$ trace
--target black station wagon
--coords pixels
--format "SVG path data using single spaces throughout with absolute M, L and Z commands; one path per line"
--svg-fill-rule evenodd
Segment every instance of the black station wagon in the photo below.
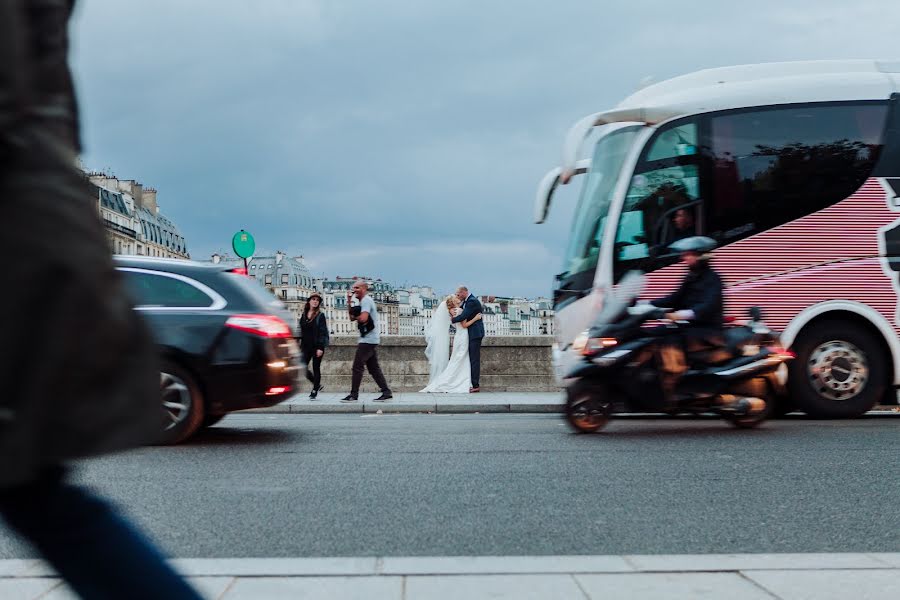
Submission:
M 293 318 L 283 304 L 242 270 L 222 265 L 210 265 L 180 260 L 116 256 L 116 266 L 123 276 L 138 311 L 145 317 L 159 348 L 161 397 L 165 417 L 163 443 L 175 444 L 187 439 L 200 428 L 214 424 L 231 411 L 275 405 L 295 394 L 302 366 Z

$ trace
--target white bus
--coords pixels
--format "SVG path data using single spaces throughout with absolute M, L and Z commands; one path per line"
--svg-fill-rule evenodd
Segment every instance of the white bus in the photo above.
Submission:
M 571 343 L 591 322 L 623 273 L 636 268 L 648 273 L 647 299 L 664 295 L 676 285 L 684 271 L 665 246 L 684 235 L 706 235 L 719 241 L 711 263 L 726 281 L 726 316 L 743 318 L 750 305 L 762 306 L 769 324 L 783 332 L 783 340 L 798 356 L 790 365 L 787 402 L 815 417 L 857 416 L 881 401 L 895 402 L 894 388 L 900 383 L 900 320 L 898 316 L 900 257 L 900 61 L 853 60 L 759 64 L 704 70 L 645 87 L 613 109 L 593 114 L 575 124 L 566 138 L 562 165 L 548 173 L 540 183 L 535 208 L 536 223 L 546 220 L 554 190 L 582 173 L 583 183 L 568 242 L 563 273 L 557 276 L 554 302 L 557 316 L 555 361 L 560 375 L 577 359 Z M 589 156 L 582 157 L 585 140 L 598 135 Z

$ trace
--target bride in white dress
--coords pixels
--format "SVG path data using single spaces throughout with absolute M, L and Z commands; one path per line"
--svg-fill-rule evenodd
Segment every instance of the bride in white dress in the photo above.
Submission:
M 454 324 L 455 330 L 452 353 L 449 350 L 451 319 L 461 313 L 459 298 L 450 294 L 435 311 L 434 315 L 425 332 L 427 344 L 425 353 L 430 365 L 430 376 L 428 386 L 420 391 L 426 393 L 468 393 L 471 387 L 471 370 L 468 349 L 468 327 L 483 317 L 477 314 L 473 319 Z

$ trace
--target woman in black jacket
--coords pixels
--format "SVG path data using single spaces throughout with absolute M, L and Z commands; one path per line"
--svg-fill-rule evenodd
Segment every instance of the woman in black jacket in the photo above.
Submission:
M 314 385 L 309 397 L 312 400 L 316 399 L 318 392 L 322 390 L 320 369 L 325 350 L 329 343 L 329 333 L 325 314 L 321 312 L 322 297 L 316 293 L 311 295 L 306 304 L 300 320 L 301 338 L 301 349 L 307 366 L 306 375 L 307 379 Z

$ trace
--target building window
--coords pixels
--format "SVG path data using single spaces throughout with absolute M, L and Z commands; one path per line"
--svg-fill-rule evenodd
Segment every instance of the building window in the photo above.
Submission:
M 266 285 L 271 285 L 272 283 L 272 275 L 268 274 L 266 274 L 264 280 Z
M 288 285 L 289 283 L 289 275 L 287 274 L 283 274 L 281 279 L 282 285 Z

